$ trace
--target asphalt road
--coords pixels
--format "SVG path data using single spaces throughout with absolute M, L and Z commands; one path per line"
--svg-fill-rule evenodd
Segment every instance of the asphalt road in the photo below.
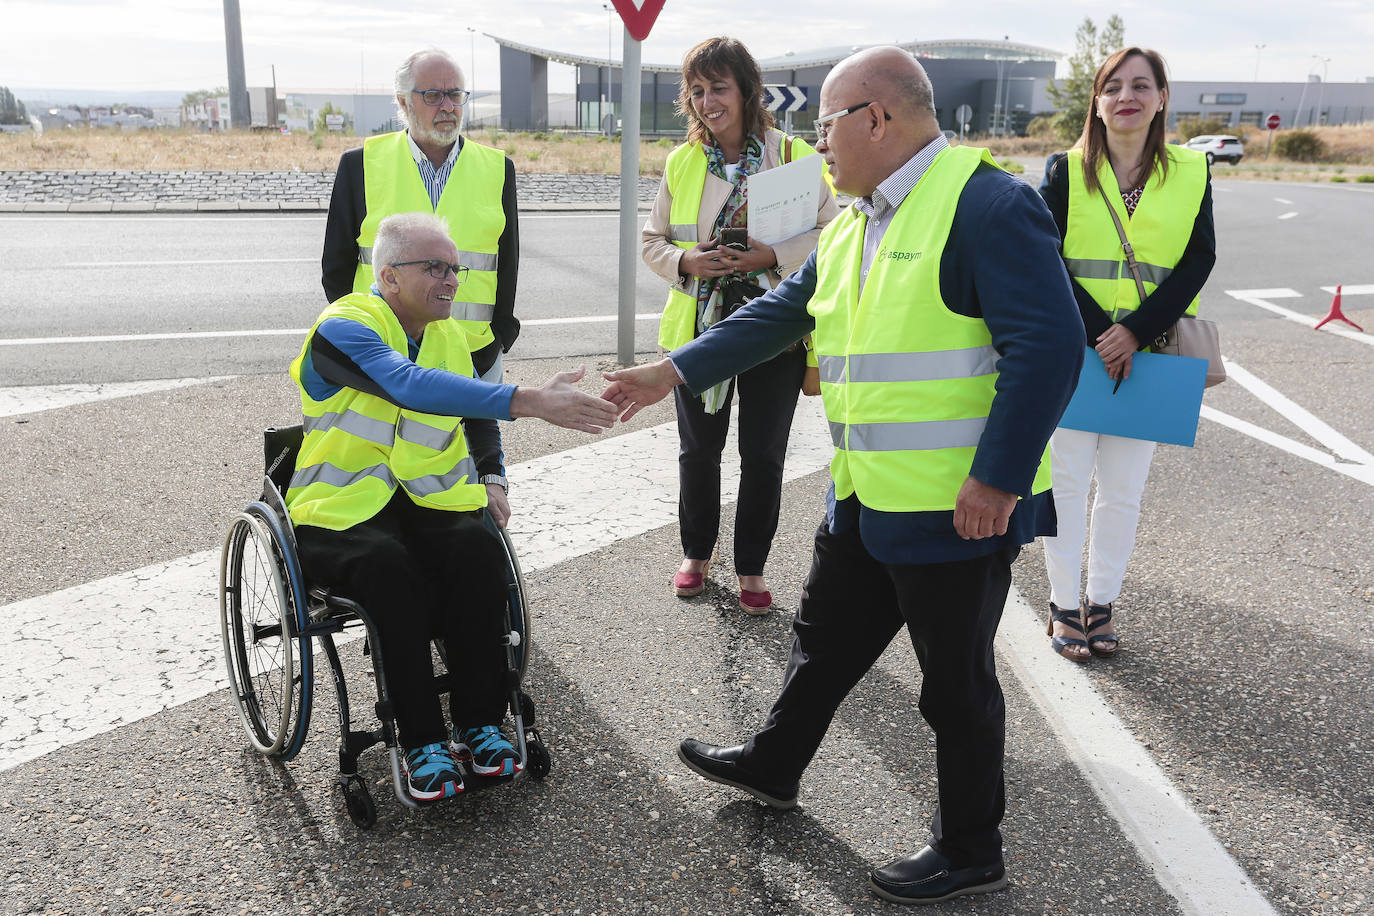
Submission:
M 330 689 L 322 684 L 311 741 L 290 766 L 269 765 L 248 751 L 223 689 L 0 771 L 0 843 L 5 859 L 0 913 L 293 912 L 888 913 L 863 887 L 867 867 L 920 846 L 933 800 L 932 744 L 914 706 L 921 679 L 901 639 L 845 706 L 804 784 L 802 813 L 778 816 L 691 777 L 671 754 L 677 738 L 740 739 L 760 722 L 777 688 L 825 479 L 820 471 L 789 482 L 769 575 L 780 612 L 747 619 L 729 602 L 728 517 L 712 589 L 690 602 L 666 594 L 678 543 L 671 523 L 542 569 L 531 581 L 537 644 L 530 681 L 556 762 L 550 779 L 411 815 L 381 794 L 378 829 L 359 835 L 333 803 Z M 1207 393 L 1196 448 L 1160 447 L 1145 500 L 1140 539 L 1117 611 L 1125 646 L 1118 658 L 1071 671 L 1041 644 L 999 646 L 1009 710 L 1007 858 L 1013 886 L 1005 893 L 933 909 L 996 914 L 1205 912 L 1159 863 L 1178 851 L 1172 834 L 1146 837 L 1144 854 L 1083 777 L 1083 760 L 1109 748 L 1064 744 L 1060 725 L 1073 709 L 1047 710 L 1024 672 L 1049 661 L 1049 678 L 1086 677 L 1081 707 L 1118 720 L 1277 912 L 1338 914 L 1374 911 L 1374 630 L 1374 557 L 1371 553 L 1374 339 L 1311 331 L 1340 282 L 1350 318 L 1374 331 L 1374 270 L 1368 259 L 1374 201 L 1366 189 L 1232 182 L 1216 186 L 1220 258 L 1202 308 L 1219 321 L 1234 379 Z M 61 622 L 64 590 L 100 580 L 92 601 L 130 572 L 217 547 L 228 520 L 251 497 L 262 460 L 257 431 L 298 411 L 284 368 L 300 343 L 294 334 L 17 344 L 30 339 L 304 329 L 322 304 L 314 274 L 321 218 L 34 217 L 0 217 L 0 402 L 20 405 L 0 418 L 1 605 L 11 620 L 40 607 Z M 615 312 L 614 218 L 526 215 L 519 314 L 532 319 L 605 317 Z M 532 324 L 509 359 L 508 375 L 526 384 L 577 361 L 609 366 L 614 323 Z M 228 375 L 216 382 L 36 411 L 44 386 Z M 505 428 L 509 462 L 528 462 L 584 446 L 586 438 L 523 421 Z M 1038 612 L 1047 593 L 1039 547 L 1029 546 L 1016 566 L 1016 588 Z M 89 637 L 127 650 L 131 670 L 163 650 L 97 627 Z M 1267 301 L 1310 318 L 1307 328 L 1227 292 L 1291 290 Z M 663 292 L 641 269 L 639 311 L 656 312 Z M 671 421 L 662 404 L 616 435 Z M 653 322 L 639 322 L 639 350 L 652 349 Z M 6 681 L 5 704 L 27 688 Z M 0 739 L 18 726 L 0 713 Z M 367 775 L 386 777 L 376 754 Z

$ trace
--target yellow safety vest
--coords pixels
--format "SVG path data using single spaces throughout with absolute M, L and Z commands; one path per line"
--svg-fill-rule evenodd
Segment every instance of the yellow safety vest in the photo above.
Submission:
M 679 145 L 671 152 L 666 162 L 664 174 L 671 200 L 668 239 L 681 248 L 688 250 L 704 239 L 698 239 L 698 221 L 702 195 L 708 170 L 706 155 L 701 142 Z M 671 287 L 660 321 L 658 345 L 667 352 L 688 343 L 696 336 L 697 304 L 695 297 Z M 799 138 L 792 138 L 792 160 L 816 153 L 807 143 Z
M 314 401 L 301 382 L 301 372 L 316 327 L 327 318 L 339 317 L 358 322 L 375 331 L 387 345 L 408 358 L 408 338 L 390 307 L 381 297 L 356 293 L 342 297 L 323 311 L 290 369 L 301 398 L 305 434 L 286 497 L 293 523 L 343 531 L 372 517 L 385 506 L 400 485 L 417 505 L 460 512 L 486 506 L 486 488 L 477 482 L 477 468 L 469 453 L 460 418 L 405 410 L 379 397 L 346 386 L 324 401 Z M 465 333 L 455 320 L 445 319 L 426 326 L 416 365 L 471 375 L 473 370 Z
M 373 282 L 372 252 L 378 224 L 386 216 L 403 212 L 431 212 L 446 219 L 461 265 L 469 268 L 465 281 L 456 291 L 451 313 L 468 335 L 469 350 L 475 352 L 495 339 L 490 325 L 496 300 L 498 243 L 506 225 L 502 202 L 505 174 L 505 154 L 465 138 L 443 190 L 437 208 L 433 206 L 411 152 L 407 134 L 403 131 L 369 137 L 363 144 L 363 162 L 366 215 L 358 233 L 359 260 L 353 287 L 354 293 L 367 293 Z
M 958 492 L 968 475 L 996 392 L 998 355 L 985 321 L 951 312 L 940 292 L 940 263 L 963 186 L 981 162 L 996 164 L 985 149 L 958 147 L 943 149 L 897 211 L 873 259 L 860 296 L 859 277 L 867 218 L 852 205 L 822 231 L 817 252 L 817 287 L 808 307 L 816 322 L 813 338 L 818 356 L 823 401 L 836 451 L 830 467 L 838 499 L 856 493 L 864 506 L 890 512 L 953 510 Z M 1051 486 L 1048 448 L 1039 463 L 1031 492 L 1043 492 Z
M 1204 153 L 1172 145 L 1165 148 L 1170 159 L 1167 182 L 1154 170 L 1132 215 L 1128 217 L 1113 170 L 1104 156 L 1099 166 L 1098 180 L 1130 241 L 1147 295 L 1169 276 L 1187 247 L 1206 187 L 1207 169 Z M 1069 273 L 1110 317 L 1118 310 L 1133 311 L 1141 304 L 1133 276 L 1127 267 L 1120 238 L 1101 194 L 1085 187 L 1082 150 L 1076 149 L 1068 152 L 1069 198 L 1063 256 Z M 1199 301 L 1195 296 L 1185 314 L 1197 315 Z

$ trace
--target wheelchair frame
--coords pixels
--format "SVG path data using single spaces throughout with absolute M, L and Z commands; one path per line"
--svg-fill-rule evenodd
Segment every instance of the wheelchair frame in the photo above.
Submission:
M 255 751 L 284 763 L 297 756 L 308 732 L 313 704 L 314 670 L 313 640 L 318 640 L 330 665 L 338 703 L 339 728 L 339 772 L 335 782 L 354 825 L 366 829 L 376 823 L 376 805 L 356 766 L 361 753 L 381 743 L 389 749 L 394 795 L 407 808 L 422 807 L 406 791 L 389 692 L 386 684 L 377 631 L 369 613 L 357 603 L 324 587 L 308 585 L 300 565 L 293 526 L 283 498 L 301 441 L 301 426 L 265 430 L 266 471 L 260 498 L 246 506 L 229 528 L 220 558 L 220 633 L 239 718 Z M 506 557 L 507 600 L 505 610 L 506 679 L 519 756 L 526 766 L 517 781 L 527 773 L 541 780 L 551 769 L 551 758 L 535 726 L 534 700 L 520 687 L 528 664 L 530 624 L 522 572 L 508 535 L 485 514 L 486 525 L 499 540 Z M 365 638 L 363 654 L 370 654 L 377 698 L 374 708 L 379 724 L 376 729 L 354 730 L 343 667 L 335 636 L 360 629 Z M 464 774 L 468 792 L 507 779 Z M 457 683 L 445 660 L 443 673 L 436 675 L 436 686 L 442 695 Z M 435 640 L 442 658 L 444 644 Z

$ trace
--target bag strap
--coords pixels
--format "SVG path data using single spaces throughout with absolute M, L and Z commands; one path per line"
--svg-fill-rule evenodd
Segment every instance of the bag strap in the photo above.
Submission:
M 792 162 L 792 142 L 793 138 L 789 135 L 785 135 L 783 146 L 783 154 L 782 159 L 783 165 Z
M 1104 189 L 1099 185 L 1098 189 L 1112 219 L 1122 245 L 1128 267 L 1135 281 L 1139 298 L 1142 303 L 1146 300 L 1147 296 L 1141 277 L 1138 265 L 1135 259 L 1132 246 L 1127 237 L 1118 215 L 1106 194 Z M 1113 321 L 1117 320 L 1113 315 Z

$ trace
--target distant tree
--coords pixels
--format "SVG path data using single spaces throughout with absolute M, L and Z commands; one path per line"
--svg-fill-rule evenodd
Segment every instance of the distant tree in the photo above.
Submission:
M 208 99 L 227 95 L 228 91 L 227 87 L 219 87 L 214 89 L 203 89 L 190 92 L 183 96 L 182 101 L 182 106 L 191 107 L 202 103 Z
M 28 116 L 24 104 L 17 100 L 9 88 L 0 86 L 0 124 L 28 124 Z
M 1218 119 L 1210 119 L 1192 118 L 1190 119 L 1180 119 L 1177 124 L 1177 133 L 1180 140 L 1186 141 L 1198 136 L 1216 134 L 1224 134 L 1228 126 Z
M 1086 16 L 1075 34 L 1075 51 L 1069 61 L 1070 72 L 1066 79 L 1057 84 L 1052 80 L 1047 87 L 1051 99 L 1059 109 L 1052 120 L 1058 137 L 1066 142 L 1072 142 L 1080 136 L 1091 106 L 1093 78 L 1099 66 L 1114 52 L 1125 46 L 1123 19 L 1114 13 L 1107 20 L 1100 34 L 1091 18 Z
M 344 126 L 347 131 L 349 121 L 346 112 L 333 106 L 331 102 L 326 102 L 324 106 L 318 109 L 315 121 L 315 127 L 314 132 L 318 134 L 322 134 L 327 132 L 327 126 L 326 115 L 345 115 Z

